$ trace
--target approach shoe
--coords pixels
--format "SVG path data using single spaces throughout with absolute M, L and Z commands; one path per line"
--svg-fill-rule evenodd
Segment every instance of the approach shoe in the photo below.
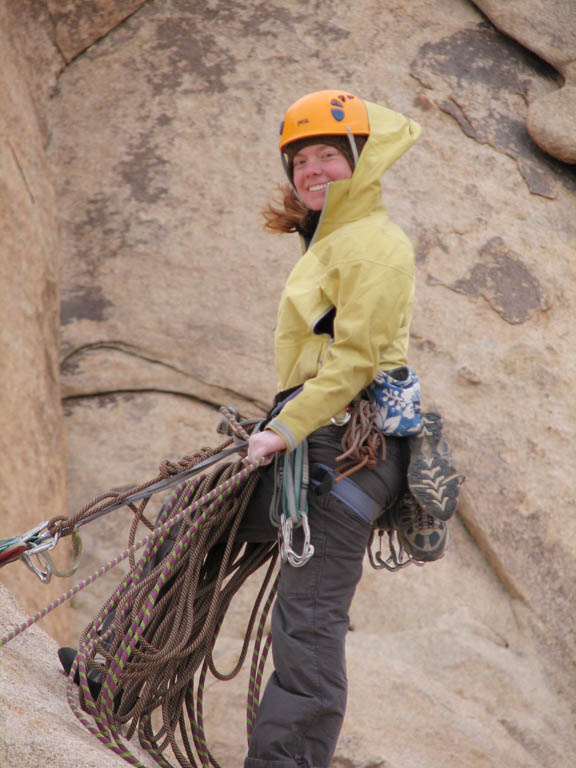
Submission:
M 450 450 L 443 436 L 443 423 L 440 414 L 433 412 L 422 413 L 423 426 L 420 434 L 409 437 L 410 458 L 407 473 L 408 487 L 420 506 L 440 521 L 446 521 L 457 511 L 460 489 L 464 477 L 458 474 L 452 464 Z
M 430 514 L 419 505 L 415 497 L 408 490 L 400 498 L 392 510 L 391 517 L 392 523 L 397 533 L 398 539 L 404 550 L 416 560 L 426 562 L 434 561 L 442 557 L 446 548 L 448 533 L 445 523 Z
M 58 651 L 58 657 L 65 673 L 68 677 L 77 653 L 76 649 L 68 647 L 61 647 Z M 97 699 L 102 686 L 102 673 L 98 670 L 88 670 L 87 677 L 88 687 L 93 698 Z M 80 685 L 80 677 L 79 670 L 77 667 L 73 681 L 76 685 Z

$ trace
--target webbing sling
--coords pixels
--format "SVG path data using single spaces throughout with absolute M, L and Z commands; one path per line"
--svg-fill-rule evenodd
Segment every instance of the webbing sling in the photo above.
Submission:
M 305 439 L 297 448 L 284 456 L 276 454 L 275 463 L 275 488 L 270 511 L 270 517 L 273 524 L 279 526 L 279 548 L 281 560 L 288 563 L 294 567 L 301 567 L 307 563 L 314 554 L 314 547 L 310 542 L 310 531 L 308 519 L 308 502 L 307 498 L 309 485 L 308 449 L 307 441 Z M 303 529 L 304 539 L 301 553 L 297 553 L 292 546 L 292 540 L 293 530 L 300 527 Z

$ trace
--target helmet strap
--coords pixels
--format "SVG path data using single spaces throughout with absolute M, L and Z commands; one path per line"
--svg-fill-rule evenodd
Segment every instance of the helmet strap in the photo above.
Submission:
M 354 134 L 347 127 L 347 136 L 350 146 L 352 154 L 354 161 L 354 166 L 353 170 L 357 167 L 359 157 L 357 148 Z
M 293 180 L 291 176 L 288 162 L 286 158 L 286 154 L 281 150 L 281 159 L 284 170 L 289 181 L 293 189 L 295 195 L 299 202 L 305 205 L 298 192 L 294 184 Z

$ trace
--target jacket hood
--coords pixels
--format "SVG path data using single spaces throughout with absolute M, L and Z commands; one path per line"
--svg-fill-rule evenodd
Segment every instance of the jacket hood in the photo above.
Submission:
M 370 135 L 361 153 L 356 167 L 351 178 L 330 183 L 317 229 L 313 240 L 317 241 L 343 225 L 366 216 L 381 205 L 381 191 L 380 178 L 417 140 L 422 129 L 419 124 L 399 113 L 371 102 L 365 101 L 368 112 L 370 127 Z

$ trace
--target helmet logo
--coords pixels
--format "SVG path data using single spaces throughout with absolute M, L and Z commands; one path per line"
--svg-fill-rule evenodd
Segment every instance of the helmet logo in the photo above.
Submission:
M 340 122 L 344 119 L 345 115 L 344 106 L 345 106 L 346 96 L 341 95 L 337 98 L 331 99 L 330 103 L 332 107 L 330 111 L 335 120 Z

